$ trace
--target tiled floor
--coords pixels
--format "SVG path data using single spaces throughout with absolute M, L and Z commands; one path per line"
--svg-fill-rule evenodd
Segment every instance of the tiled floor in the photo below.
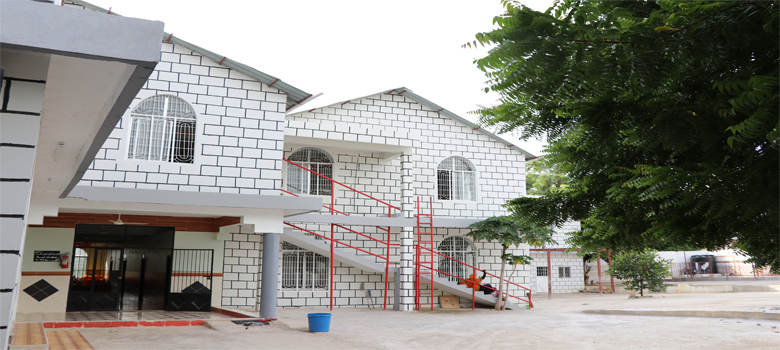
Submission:
M 180 312 L 158 311 L 128 311 L 124 312 L 108 311 L 101 311 L 97 312 L 79 312 L 53 313 L 17 314 L 15 322 L 20 323 L 43 322 L 73 322 L 96 321 L 137 321 L 168 320 L 199 320 L 222 319 L 236 319 L 237 317 L 222 313 L 212 312 Z

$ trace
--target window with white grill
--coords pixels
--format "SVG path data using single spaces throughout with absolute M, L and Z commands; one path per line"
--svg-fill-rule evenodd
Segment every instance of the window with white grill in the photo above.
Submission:
M 438 191 L 438 199 L 443 200 L 453 200 L 476 201 L 476 174 L 475 169 L 469 161 L 460 157 L 453 156 L 445 159 L 439 165 L 437 169 Z
M 305 291 L 326 290 L 329 284 L 329 259 L 326 257 L 285 242 L 282 247 L 282 272 L 281 281 L 283 290 Z
M 541 267 L 537 266 L 536 269 L 536 276 L 539 277 L 544 277 L 548 276 L 548 269 L 545 265 L 545 267 Z
M 329 154 L 319 149 L 306 147 L 295 152 L 287 159 L 301 166 L 300 168 L 292 164 L 287 164 L 287 191 L 298 194 L 321 195 L 331 195 L 331 182 L 324 178 L 304 169 L 308 169 L 332 179 L 333 161 Z
M 450 258 L 454 259 L 467 264 L 471 266 L 475 266 L 476 256 L 476 251 L 469 240 L 460 236 L 452 236 L 443 240 L 438 246 L 438 253 Z M 446 278 L 451 281 L 461 281 L 454 276 L 466 279 L 473 273 L 473 268 L 461 264 L 439 255 L 438 262 L 439 277 Z
M 560 278 L 570 278 L 570 267 L 558 267 L 559 277 Z
M 185 101 L 175 96 L 163 95 L 158 95 L 146 99 L 140 102 L 131 113 L 131 131 L 129 143 L 128 159 L 170 162 L 175 163 L 193 163 L 195 142 L 196 114 L 191 106 Z

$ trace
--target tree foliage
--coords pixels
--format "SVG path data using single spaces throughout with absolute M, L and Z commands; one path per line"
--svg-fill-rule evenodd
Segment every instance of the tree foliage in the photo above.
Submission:
M 663 282 L 663 278 L 670 275 L 669 268 L 671 260 L 660 259 L 653 250 L 647 250 L 643 251 L 625 251 L 618 254 L 612 259 L 612 265 L 606 272 L 614 277 L 622 280 L 622 284 L 629 290 L 639 291 L 643 297 L 643 290 L 647 289 L 653 292 L 660 292 L 666 290 L 666 286 Z
M 526 162 L 526 192 L 530 195 L 546 195 L 553 192 L 558 192 L 565 191 L 568 187 L 568 179 L 566 175 L 556 169 L 555 164 L 551 164 L 547 159 L 542 156 L 532 161 Z
M 549 145 L 545 157 L 571 180 L 566 191 L 552 192 L 541 198 L 518 198 L 508 204 L 514 215 L 531 218 L 544 225 L 560 225 L 569 220 L 583 220 L 583 230 L 575 234 L 571 242 L 587 252 L 602 249 L 624 250 L 655 246 L 682 245 L 713 250 L 731 244 L 753 257 L 751 261 L 780 272 L 780 164 L 778 71 L 780 54 L 778 42 L 779 6 L 777 1 L 595 1 L 562 0 L 543 13 L 504 1 L 508 12 L 493 19 L 497 29 L 477 35 L 476 44 L 493 46 L 487 56 L 475 62 L 490 79 L 488 89 L 501 93 L 500 105 L 478 110 L 482 124 L 499 132 L 520 131 L 524 138 L 547 136 Z
M 555 242 L 551 235 L 555 232 L 548 227 L 540 226 L 532 222 L 520 221 L 517 218 L 509 216 L 498 216 L 488 218 L 470 225 L 474 230 L 467 234 L 475 240 L 494 241 L 498 242 L 502 247 L 501 257 L 502 263 L 499 277 L 498 292 L 498 296 L 503 296 L 505 266 L 508 261 L 513 265 L 530 263 L 532 257 L 525 255 L 515 255 L 507 253 L 509 247 L 525 244 L 535 247 L 543 247 L 548 244 L 554 244 Z M 502 298 L 498 298 L 495 307 L 496 311 L 502 309 L 501 302 Z M 505 310 L 506 302 L 503 307 Z

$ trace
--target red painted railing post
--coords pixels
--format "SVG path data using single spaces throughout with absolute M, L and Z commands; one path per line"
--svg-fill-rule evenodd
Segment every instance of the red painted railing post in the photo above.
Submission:
M 614 276 L 612 275 L 610 275 L 611 289 L 611 293 L 614 294 L 615 294 L 615 289 Z M 612 268 L 611 251 L 610 249 L 608 252 L 608 265 L 610 269 Z
M 479 283 L 477 283 L 476 270 L 476 269 L 473 265 L 472 269 L 473 271 L 472 275 L 474 278 L 474 280 L 472 284 L 472 310 L 476 309 L 475 308 L 475 298 L 477 285 L 479 285 Z
M 420 289 L 419 279 L 420 275 L 420 267 L 419 263 L 420 255 L 420 247 L 419 243 L 415 246 L 416 250 L 415 259 L 414 264 L 415 262 L 415 285 L 416 289 L 415 294 L 415 306 L 418 311 L 420 310 L 420 295 L 419 297 Z
M 386 267 L 385 278 L 384 299 L 384 305 L 383 310 L 386 310 L 388 298 L 388 285 L 389 277 L 390 253 L 391 227 L 388 226 L 387 229 L 386 255 Z M 388 217 L 392 217 L 392 209 L 388 204 Z
M 330 310 L 333 311 L 333 288 L 334 266 L 334 262 L 335 258 L 334 253 L 334 224 L 331 224 L 330 245 L 330 306 Z M 331 205 L 330 211 L 331 215 L 334 215 L 335 205 L 335 185 L 333 180 L 331 180 Z
M 601 254 L 600 256 L 601 251 L 600 250 L 597 262 L 598 275 L 599 279 L 599 296 L 602 296 L 603 294 L 602 276 L 601 261 Z
M 334 234 L 334 224 L 331 224 L 330 245 L 330 294 L 329 292 L 330 298 L 330 310 L 333 311 L 333 288 L 334 266 L 334 240 L 333 242 Z

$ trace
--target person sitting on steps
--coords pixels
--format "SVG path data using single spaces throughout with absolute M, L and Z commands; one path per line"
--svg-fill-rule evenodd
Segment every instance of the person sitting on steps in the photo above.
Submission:
M 458 284 L 463 284 L 467 286 L 467 288 L 474 288 L 476 287 L 475 291 L 481 291 L 485 294 L 491 294 L 496 290 L 489 284 L 483 284 L 481 283 L 486 276 L 486 270 L 480 270 L 483 272 L 482 277 L 476 278 L 474 274 L 470 275 L 469 279 L 463 280 Z

